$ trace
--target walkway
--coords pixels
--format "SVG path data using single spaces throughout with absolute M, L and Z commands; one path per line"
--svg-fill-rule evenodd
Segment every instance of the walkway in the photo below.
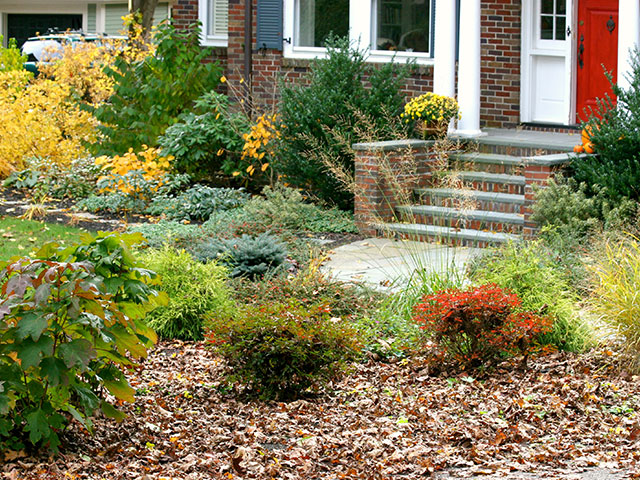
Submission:
M 405 284 L 413 273 L 417 270 L 445 275 L 462 275 L 466 265 L 471 258 L 484 250 L 475 248 L 461 247 L 454 248 L 431 243 L 401 240 L 394 240 L 379 238 L 369 238 L 339 247 L 331 251 L 329 260 L 323 265 L 323 271 L 329 274 L 334 278 L 346 282 L 353 282 L 364 283 L 377 288 L 396 288 Z

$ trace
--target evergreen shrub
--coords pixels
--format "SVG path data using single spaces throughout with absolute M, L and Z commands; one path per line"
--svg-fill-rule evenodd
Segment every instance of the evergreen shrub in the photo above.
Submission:
M 146 266 L 159 274 L 162 282 L 161 288 L 169 297 L 169 304 L 159 308 L 147 315 L 146 320 L 148 324 L 162 339 L 202 340 L 203 336 L 203 319 L 206 314 L 220 318 L 227 318 L 233 314 L 234 304 L 230 297 L 230 292 L 225 283 L 226 279 L 227 269 L 215 262 L 204 264 L 193 259 L 189 253 L 166 247 L 160 250 L 151 250 L 141 256 L 141 260 Z
M 330 173 L 320 157 L 313 152 L 321 149 L 338 164 L 352 173 L 354 169 L 353 153 L 344 148 L 358 141 L 354 134 L 356 126 L 363 116 L 371 119 L 379 140 L 386 140 L 392 126 L 389 118 L 400 114 L 403 106 L 402 86 L 409 69 L 392 62 L 375 66 L 366 63 L 366 53 L 352 46 L 347 38 L 330 37 L 326 42 L 327 58 L 312 60 L 307 82 L 293 83 L 283 82 L 281 86 L 281 130 L 280 149 L 276 158 L 275 170 L 286 177 L 286 182 L 294 186 L 308 190 L 324 201 L 348 210 L 353 207 L 353 195 L 345 190 L 338 179 Z

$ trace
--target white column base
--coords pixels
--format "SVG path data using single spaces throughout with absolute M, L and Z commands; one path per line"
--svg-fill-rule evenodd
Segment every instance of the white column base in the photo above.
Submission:
M 482 137 L 487 135 L 487 133 L 482 131 L 479 129 L 475 130 L 454 130 L 453 133 L 454 136 L 466 138 L 475 138 Z

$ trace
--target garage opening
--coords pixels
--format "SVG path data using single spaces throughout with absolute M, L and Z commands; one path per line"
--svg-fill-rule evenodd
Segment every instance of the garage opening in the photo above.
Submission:
M 38 33 L 42 35 L 46 33 L 49 29 L 56 28 L 61 32 L 69 29 L 74 30 L 80 30 L 82 27 L 82 14 L 7 14 L 7 38 L 15 38 L 19 48 L 30 37 L 34 36 Z

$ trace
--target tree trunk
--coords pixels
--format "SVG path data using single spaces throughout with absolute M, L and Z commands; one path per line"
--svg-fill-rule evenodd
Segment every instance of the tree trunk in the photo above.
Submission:
M 131 13 L 138 11 L 142 14 L 142 21 L 143 35 L 147 39 L 153 24 L 153 16 L 159 0 L 133 0 L 131 4 L 132 6 Z

